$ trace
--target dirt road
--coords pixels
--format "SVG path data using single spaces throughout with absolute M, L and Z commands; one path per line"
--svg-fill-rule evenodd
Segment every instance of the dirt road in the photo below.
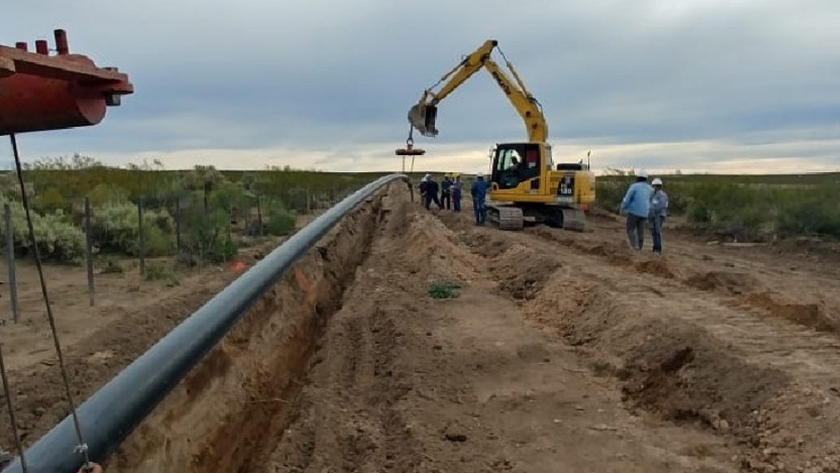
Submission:
M 425 212 L 396 186 L 353 214 L 304 258 L 123 445 L 107 466 L 109 471 L 372 472 L 576 471 L 669 472 L 838 472 L 840 401 L 838 318 L 840 283 L 836 262 L 773 249 L 713 247 L 684 235 L 666 234 L 666 257 L 633 255 L 626 249 L 619 221 L 593 217 L 592 232 L 577 234 L 542 227 L 511 233 L 470 225 L 471 213 Z M 458 281 L 458 298 L 430 298 L 429 286 L 441 281 Z

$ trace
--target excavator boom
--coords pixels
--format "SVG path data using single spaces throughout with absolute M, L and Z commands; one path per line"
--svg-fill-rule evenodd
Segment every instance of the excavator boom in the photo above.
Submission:
M 548 127 L 539 103 L 527 89 L 510 62 L 505 60 L 506 65 L 515 80 L 510 79 L 503 70 L 491 57 L 493 50 L 498 48 L 498 41 L 488 40 L 477 49 L 462 60 L 458 65 L 443 76 L 432 88 L 425 90 L 419 102 L 411 108 L 408 114 L 408 122 L 424 136 L 433 137 L 439 135 L 436 127 L 437 105 L 480 69 L 484 68 L 496 82 L 524 121 L 529 141 L 546 142 L 548 135 Z M 445 83 L 438 92 L 431 91 L 440 83 Z

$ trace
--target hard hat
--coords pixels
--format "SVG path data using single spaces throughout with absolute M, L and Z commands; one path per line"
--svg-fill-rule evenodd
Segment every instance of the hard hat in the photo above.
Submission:
M 637 173 L 637 177 L 639 177 L 647 179 L 648 175 L 647 171 L 643 170 L 641 170 Z
M 659 185 L 661 186 L 662 184 L 662 180 L 659 178 L 654 178 L 651 184 L 654 186 Z
M 478 178 L 483 178 L 484 176 L 484 174 L 482 173 L 477 173 L 476 176 Z

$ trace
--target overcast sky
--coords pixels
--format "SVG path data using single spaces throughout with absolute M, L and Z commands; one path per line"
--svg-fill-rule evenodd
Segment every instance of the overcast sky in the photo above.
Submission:
M 493 37 L 545 109 L 556 161 L 578 160 L 591 148 L 593 167 L 693 172 L 782 172 L 840 170 L 840 0 L 601 0 L 581 1 L 499 0 L 399 2 L 389 0 L 323 1 L 213 0 L 75 0 L 72 7 L 61 7 L 51 0 L 8 1 L 0 17 L 0 44 L 50 39 L 54 28 L 67 29 L 71 51 L 91 56 L 100 66 L 117 66 L 129 75 L 136 90 L 98 126 L 18 136 L 25 159 L 81 153 L 115 164 L 159 158 L 171 169 L 205 163 L 222 168 L 259 168 L 268 164 L 327 170 L 400 170 L 401 162 L 393 150 L 404 146 L 408 131 L 407 112 L 425 90 L 485 40 Z M 415 145 L 428 151 L 415 162 L 415 169 L 482 171 L 488 167 L 487 152 L 495 142 L 526 139 L 524 125 L 490 76 L 481 71 L 439 105 L 438 138 L 415 137 Z M 0 147 L 0 159 L 10 162 L 9 145 Z

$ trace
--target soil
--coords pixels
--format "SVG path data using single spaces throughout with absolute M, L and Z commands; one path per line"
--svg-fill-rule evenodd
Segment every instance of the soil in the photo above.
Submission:
M 689 234 L 665 229 L 663 257 L 630 251 L 619 219 L 593 215 L 584 234 L 535 226 L 515 233 L 472 225 L 469 205 L 462 214 L 422 209 L 401 186 L 393 186 L 350 214 L 293 268 L 124 443 L 106 463 L 106 471 L 256 472 L 474 472 L 478 471 L 775 472 L 835 472 L 840 468 L 840 310 L 840 255 L 821 248 L 817 255 L 808 247 L 710 245 Z M 196 272 L 171 289 L 144 283 L 132 293 L 114 283 L 112 307 L 103 294 L 95 311 L 87 308 L 83 272 L 65 282 L 51 269 L 57 316 L 66 320 L 62 337 L 80 399 L 89 394 L 236 275 L 224 270 Z M 2 328 L 16 406 L 29 443 L 65 415 L 55 366 L 48 366 L 50 340 L 40 341 L 34 324 Z M 450 288 L 450 298 L 434 299 L 428 289 L 438 283 Z M 2 414 L 3 446 L 11 448 L 8 422 Z M 37 314 L 34 304 L 25 314 Z

